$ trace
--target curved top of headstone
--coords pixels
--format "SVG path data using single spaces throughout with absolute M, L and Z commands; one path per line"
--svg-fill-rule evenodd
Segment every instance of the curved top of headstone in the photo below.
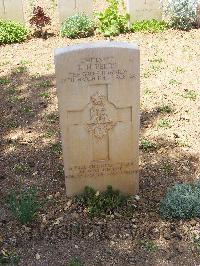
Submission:
M 99 49 L 100 48 L 122 48 L 127 49 L 139 50 L 139 48 L 137 44 L 133 43 L 122 42 L 110 41 L 100 41 L 98 42 L 92 42 L 81 44 L 77 44 L 69 46 L 58 48 L 55 49 L 55 55 L 56 57 L 62 55 L 66 53 L 74 52 L 80 50 L 85 50 L 95 48 Z

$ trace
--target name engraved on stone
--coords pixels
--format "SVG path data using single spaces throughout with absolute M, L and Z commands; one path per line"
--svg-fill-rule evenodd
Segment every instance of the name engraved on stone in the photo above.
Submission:
M 73 83 L 76 82 L 81 82 L 100 81 L 111 81 L 117 79 L 122 80 L 135 78 L 135 74 L 134 73 L 130 73 L 125 69 L 121 69 L 118 65 L 114 58 L 115 57 L 93 57 L 89 58 L 83 58 L 80 62 L 76 67 L 76 72 L 72 72 L 68 73 L 67 79 Z

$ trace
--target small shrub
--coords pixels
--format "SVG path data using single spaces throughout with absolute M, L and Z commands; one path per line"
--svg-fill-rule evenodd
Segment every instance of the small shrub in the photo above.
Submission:
M 24 191 L 20 191 L 20 193 L 13 192 L 9 195 L 8 199 L 8 203 L 12 212 L 17 219 L 23 224 L 26 224 L 32 221 L 35 216 L 37 211 L 39 207 L 39 203 L 37 199 L 37 194 L 35 189 L 34 188 L 30 188 Z
M 112 213 L 114 213 L 114 211 L 119 211 L 120 208 L 126 205 L 128 198 L 128 197 L 122 194 L 117 190 L 113 190 L 111 186 L 108 186 L 106 191 L 101 193 L 100 193 L 89 187 L 86 187 L 83 193 L 75 198 L 77 203 L 86 207 L 89 215 L 91 217 L 108 215 Z
M 97 14 L 98 24 L 98 32 L 104 35 L 105 36 L 116 36 L 120 34 L 120 33 L 124 33 L 128 31 L 129 14 L 126 13 L 126 8 L 125 10 L 124 2 L 120 0 L 106 0 L 107 4 L 108 2 L 108 7 L 103 11 Z M 122 10 L 123 14 L 122 15 L 119 11 L 119 7 L 120 3 L 121 3 L 123 11 Z
M 47 31 L 44 31 L 45 26 L 49 25 L 51 24 L 51 20 L 49 16 L 46 16 L 42 7 L 38 6 L 33 8 L 33 15 L 31 19 L 29 21 L 31 25 L 35 27 L 36 31 L 35 31 L 34 35 L 38 37 L 43 37 L 44 39 L 47 35 Z
M 152 20 L 148 20 L 138 21 L 132 24 L 131 27 L 131 31 L 134 32 L 142 31 L 143 32 L 150 32 L 152 33 L 161 32 L 165 30 L 169 27 L 167 23 L 164 21 L 160 21 L 153 19 Z
M 195 24 L 196 20 L 196 5 L 197 1 L 195 0 L 189 0 L 191 1 L 185 0 L 173 0 L 171 1 L 170 1 L 167 12 L 169 14 L 170 18 L 170 26 L 175 29 L 183 30 L 187 31 L 191 29 L 192 29 Z
M 95 27 L 94 24 L 93 20 L 83 13 L 79 13 L 72 16 L 71 16 L 64 21 L 61 28 L 61 35 L 62 37 L 75 38 L 82 38 L 87 37 L 93 35 Z
M 200 182 L 199 182 L 195 184 L 177 184 L 169 189 L 166 195 L 161 202 L 160 207 L 160 212 L 162 217 L 169 219 L 173 218 L 182 219 L 190 219 L 196 217 L 200 217 Z
M 24 41 L 28 38 L 29 34 L 29 30 L 22 24 L 16 22 L 3 20 L 0 20 L 0 45 L 3 44 L 19 43 Z

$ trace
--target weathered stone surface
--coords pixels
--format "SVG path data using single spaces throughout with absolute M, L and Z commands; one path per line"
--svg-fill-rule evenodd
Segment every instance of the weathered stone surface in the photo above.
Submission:
M 126 0 L 127 2 L 128 13 L 130 14 L 130 21 L 132 22 L 137 21 L 154 19 L 161 20 L 162 18 L 162 8 L 161 1 L 159 0 Z
M 90 0 L 58 0 L 59 16 L 60 23 L 62 23 L 68 17 L 73 15 L 77 13 L 82 13 L 83 11 L 86 15 L 91 16 L 93 11 L 92 5 L 92 1 Z
M 56 49 L 55 54 L 55 58 L 57 85 L 57 90 L 59 105 L 60 121 L 63 149 L 64 164 L 66 180 L 67 195 L 71 196 L 82 191 L 86 185 L 102 191 L 106 189 L 109 184 L 123 192 L 131 194 L 138 191 L 138 157 L 139 150 L 138 146 L 139 132 L 139 50 L 137 46 L 125 43 L 111 42 L 99 42 L 97 43 L 85 44 Z
M 23 23 L 24 21 L 23 7 L 22 2 L 21 0 L 0 0 L 0 19 L 3 19 L 10 20 Z

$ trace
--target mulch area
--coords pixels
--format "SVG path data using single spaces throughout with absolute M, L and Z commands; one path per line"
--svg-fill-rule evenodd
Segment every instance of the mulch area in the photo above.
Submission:
M 0 80 L 1 130 L 0 189 L 0 250 L 5 249 L 11 252 L 16 252 L 20 258 L 20 265 L 67 265 L 72 258 L 79 257 L 85 265 L 200 265 L 200 244 L 197 240 L 200 235 L 200 219 L 193 219 L 189 221 L 164 221 L 159 214 L 159 203 L 169 187 L 175 183 L 196 181 L 200 176 L 200 51 L 199 47 L 200 39 L 200 30 L 194 30 L 187 32 L 168 30 L 162 33 L 153 34 L 135 33 L 114 37 L 113 40 L 139 44 L 141 52 L 141 123 L 140 140 L 147 140 L 154 144 L 154 148 L 148 150 L 140 149 L 140 199 L 135 203 L 137 207 L 132 217 L 126 218 L 116 214 L 101 218 L 90 220 L 84 211 L 80 209 L 65 196 L 65 189 L 56 92 L 55 70 L 53 60 L 53 48 L 85 42 L 103 40 L 103 37 L 98 35 L 85 39 L 72 40 L 60 37 L 56 20 L 48 31 L 56 34 L 46 40 L 33 38 L 24 43 L 0 46 Z M 27 187 L 34 185 L 38 188 L 40 199 L 44 202 L 36 220 L 27 226 L 20 225 L 12 215 L 8 207 L 6 199 L 11 190 Z M 170 107 L 171 112 L 166 112 L 165 106 Z

